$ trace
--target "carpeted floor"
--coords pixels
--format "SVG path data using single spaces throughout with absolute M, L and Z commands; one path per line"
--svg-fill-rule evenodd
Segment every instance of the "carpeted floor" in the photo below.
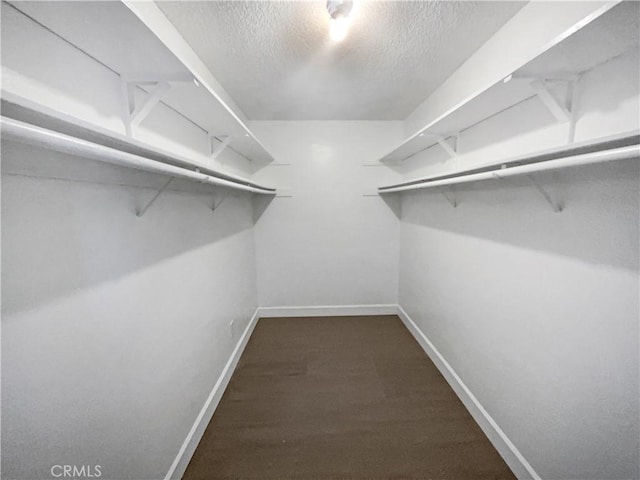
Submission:
M 513 475 L 436 368 L 396 316 L 370 317 L 287 318 L 263 319 L 259 321 L 225 393 L 183 477 L 187 480 L 228 478 L 241 479 L 362 479 L 366 478 L 461 479 L 514 479 Z

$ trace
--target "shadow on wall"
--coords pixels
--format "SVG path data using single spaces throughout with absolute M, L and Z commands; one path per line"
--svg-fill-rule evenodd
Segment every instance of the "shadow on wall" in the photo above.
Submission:
M 436 188 L 404 193 L 402 201 L 402 221 L 428 228 L 447 231 L 462 235 L 483 238 L 497 242 L 572 257 L 589 263 L 606 265 L 638 272 L 640 259 L 639 246 L 640 205 L 639 162 L 634 160 L 582 167 L 535 175 L 536 180 L 563 206 L 563 211 L 556 213 L 526 176 L 457 185 L 454 190 L 446 186 L 443 191 L 455 197 L 458 205 L 455 209 Z
M 402 198 L 398 195 L 394 194 L 392 195 L 386 194 L 388 195 L 380 195 L 380 197 L 395 216 L 396 218 L 401 219 L 402 217 Z
M 259 194 L 254 196 L 252 201 L 253 207 L 253 219 L 255 225 L 258 221 L 271 203 L 275 197 L 272 195 L 265 195 Z
M 168 177 L 68 156 L 19 144 L 2 142 L 2 309 L 5 314 L 26 310 L 65 296 L 74 291 L 117 279 L 136 271 L 206 245 L 216 244 L 253 226 L 251 194 L 176 180 L 158 198 L 142 217 L 136 217 L 136 211 L 149 202 Z

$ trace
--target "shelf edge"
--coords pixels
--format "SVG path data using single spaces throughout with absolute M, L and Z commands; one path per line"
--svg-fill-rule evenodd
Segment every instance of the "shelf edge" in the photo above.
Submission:
M 140 170 L 155 172 L 199 182 L 221 186 L 253 193 L 275 195 L 276 189 L 256 184 L 251 184 L 232 181 L 169 164 L 124 151 L 102 145 L 55 131 L 26 123 L 3 116 L 0 120 L 2 138 L 53 150 L 68 154 L 105 162 Z
M 493 178 L 499 178 L 582 165 L 640 157 L 640 130 L 568 145 L 560 148 L 550 149 L 493 163 L 477 168 L 419 178 L 377 188 L 380 193 L 391 193 L 465 183 Z

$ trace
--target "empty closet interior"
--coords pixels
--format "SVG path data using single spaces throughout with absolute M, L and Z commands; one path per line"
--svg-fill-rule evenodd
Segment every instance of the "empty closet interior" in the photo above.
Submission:
M 416 342 L 486 439 L 517 478 L 594 479 L 638 478 L 640 474 L 640 186 L 640 3 L 633 1 L 536 2 L 392 1 L 10 1 L 1 2 L 2 264 L 2 477 L 9 479 L 73 478 L 181 479 L 238 365 L 260 319 L 273 351 L 308 360 L 313 342 L 296 351 L 288 334 L 269 334 L 267 318 L 294 331 L 313 317 L 318 339 L 341 343 L 332 333 L 335 317 L 353 317 L 353 351 L 366 356 L 368 348 L 357 339 L 356 317 L 397 316 L 403 329 L 380 326 Z M 386 349 L 375 329 L 360 340 L 382 350 L 378 374 L 386 359 L 412 350 Z M 362 436 L 357 448 L 379 461 L 381 447 Z M 401 478 L 422 478 L 409 459 L 394 472 Z M 297 470 L 295 461 L 287 475 L 303 479 L 314 470 Z M 471 478 L 486 478 L 488 470 L 469 473 Z M 286 446 L 270 445 L 276 459 Z M 282 364 L 277 372 L 298 371 Z

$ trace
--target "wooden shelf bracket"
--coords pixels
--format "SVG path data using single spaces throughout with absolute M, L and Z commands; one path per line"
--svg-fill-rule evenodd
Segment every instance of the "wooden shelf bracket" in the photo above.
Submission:
M 229 145 L 231 141 L 231 136 L 225 135 L 219 136 L 208 134 L 210 148 L 211 160 L 215 161 L 218 157 Z
M 163 96 L 176 84 L 193 83 L 194 79 L 191 75 L 175 76 L 163 76 L 159 75 L 139 76 L 131 76 L 122 74 L 120 77 L 123 107 L 123 120 L 127 136 L 132 138 L 132 128 L 139 125 L 149 114 L 158 103 L 161 102 Z M 139 104 L 136 104 L 135 88 L 139 88 L 147 93 L 147 97 Z
M 452 135 L 447 137 L 439 135 L 436 135 L 435 138 L 440 146 L 442 147 L 449 156 L 449 157 L 453 158 L 457 157 L 458 135 Z M 453 137 L 454 141 L 453 147 L 447 142 L 447 138 Z
M 574 97 L 573 93 L 576 81 L 573 77 L 569 79 L 560 79 L 559 81 L 567 83 L 567 98 L 563 101 L 559 101 L 549 88 L 548 83 L 551 79 L 533 79 L 530 84 L 537 96 L 541 101 L 558 121 L 563 123 L 572 121 L 573 117 L 572 112 L 574 105 L 572 105 Z

